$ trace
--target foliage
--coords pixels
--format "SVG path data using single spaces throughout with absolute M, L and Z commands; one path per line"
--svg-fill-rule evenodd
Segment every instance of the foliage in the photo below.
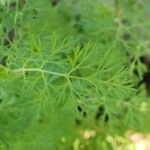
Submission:
M 84 150 L 115 149 L 114 143 L 109 140 L 112 137 L 124 135 L 127 130 L 136 130 L 144 132 L 149 132 L 149 127 L 144 125 L 149 124 L 149 102 L 145 89 L 143 85 L 136 89 L 139 81 L 142 80 L 144 73 L 148 70 L 139 57 L 149 53 L 149 10 L 150 2 L 147 0 L 127 0 L 123 1 L 117 0 L 92 0 L 59 0 L 35 0 L 2 0 L 0 3 L 0 41 L 0 124 L 0 150 L 39 150 L 37 149 L 67 150 L 71 149 L 75 150 L 86 149 Z M 120 149 L 123 149 L 129 141 L 125 139 Z M 136 69 L 137 76 L 133 75 Z

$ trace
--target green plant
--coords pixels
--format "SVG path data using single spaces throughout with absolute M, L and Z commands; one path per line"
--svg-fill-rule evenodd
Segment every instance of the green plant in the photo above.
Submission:
M 149 24 L 148 20 L 139 27 L 136 23 L 139 16 L 142 20 L 146 17 L 147 8 L 142 8 L 146 5 L 140 1 L 110 1 L 112 2 L 97 0 L 92 1 L 81 0 L 83 1 L 66 0 L 62 1 L 54 0 L 50 1 L 46 0 L 40 1 L 24 0 L 5 0 L 0 2 L 1 15 L 0 30 L 1 45 L 0 50 L 0 149 L 22 150 L 55 149 L 66 150 L 71 149 L 78 150 L 83 149 L 87 150 L 106 149 L 114 149 L 113 144 L 107 139 L 111 135 L 122 135 L 128 130 L 139 130 L 145 132 L 149 132 L 149 127 L 145 127 L 144 124 L 150 122 L 148 117 L 149 111 L 148 101 L 145 90 L 142 86 L 136 90 L 135 86 L 142 77 L 146 69 L 140 58 L 143 54 L 141 50 L 143 43 L 148 42 L 147 33 Z M 138 39 L 137 28 L 143 29 L 143 35 Z M 136 68 L 138 71 L 138 78 L 133 73 Z M 148 52 L 148 47 L 144 46 L 144 54 Z M 127 144 L 125 139 L 125 142 L 122 147 Z M 150 4 L 147 0 L 145 4 Z M 140 10 L 140 14 L 135 14 Z M 139 46 L 136 44 L 140 41 Z M 133 22 L 132 26 L 129 22 Z M 124 13 L 128 10 L 127 14 Z

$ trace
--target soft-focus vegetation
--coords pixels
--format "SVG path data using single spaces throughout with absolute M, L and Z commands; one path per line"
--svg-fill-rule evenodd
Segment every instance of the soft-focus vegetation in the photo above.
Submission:
M 150 147 L 150 62 L 150 0 L 0 0 L 0 150 L 104 150 L 148 150 Z

